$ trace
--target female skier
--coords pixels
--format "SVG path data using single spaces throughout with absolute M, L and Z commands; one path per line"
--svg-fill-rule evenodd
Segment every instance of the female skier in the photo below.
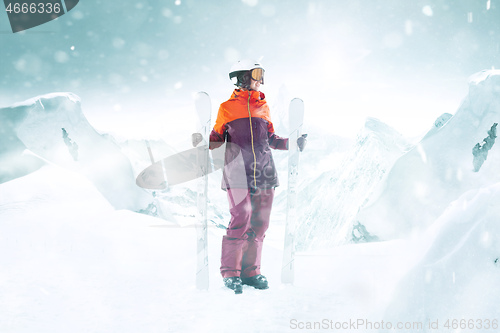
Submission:
M 227 232 L 222 241 L 221 272 L 225 285 L 237 293 L 242 293 L 242 285 L 248 285 L 260 289 L 268 289 L 268 280 L 260 273 L 262 247 L 265 233 L 268 228 L 275 187 L 279 185 L 276 169 L 270 148 L 282 150 L 288 150 L 288 139 L 277 136 L 270 118 L 270 111 L 264 94 L 258 90 L 264 83 L 264 69 L 258 61 L 242 60 L 232 66 L 229 77 L 237 87 L 229 100 L 220 105 L 216 122 L 210 136 L 210 149 L 218 148 L 226 141 L 222 187 L 227 193 L 231 217 Z M 302 151 L 306 143 L 305 135 L 298 140 L 299 151 Z

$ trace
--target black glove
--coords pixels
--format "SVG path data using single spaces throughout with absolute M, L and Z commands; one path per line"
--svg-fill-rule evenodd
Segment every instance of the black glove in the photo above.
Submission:
M 302 136 L 297 139 L 297 144 L 300 152 L 302 152 L 304 149 L 306 145 L 307 141 L 306 136 L 307 138 L 307 134 L 303 134 Z
M 203 141 L 203 137 L 201 133 L 193 133 L 192 136 L 192 141 L 193 147 L 196 147 L 199 143 Z

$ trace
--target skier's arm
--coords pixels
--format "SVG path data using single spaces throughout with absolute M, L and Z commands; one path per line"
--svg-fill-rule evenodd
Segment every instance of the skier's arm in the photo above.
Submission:
M 288 138 L 282 138 L 272 133 L 269 138 L 269 144 L 271 148 L 279 150 L 288 150 Z M 298 138 L 297 143 L 300 152 L 302 152 L 304 149 L 307 142 L 306 138 L 308 134 L 305 134 Z
M 268 139 L 269 145 L 272 149 L 283 150 L 288 150 L 288 138 L 284 138 L 280 137 L 275 134 L 274 129 L 272 122 L 269 122 L 267 128 L 268 126 Z
M 210 141 L 209 145 L 209 149 L 211 150 L 220 147 L 225 141 L 225 139 L 223 134 L 219 134 L 215 129 L 211 132 L 209 141 Z
M 281 150 L 288 150 L 288 138 L 283 138 L 278 136 L 274 133 L 269 132 L 269 146 L 274 149 Z
M 219 109 L 216 121 L 213 129 L 210 135 L 209 141 L 210 141 L 209 145 L 209 149 L 211 150 L 220 147 L 225 141 L 225 136 L 224 134 L 226 127 L 225 109 L 221 106 Z

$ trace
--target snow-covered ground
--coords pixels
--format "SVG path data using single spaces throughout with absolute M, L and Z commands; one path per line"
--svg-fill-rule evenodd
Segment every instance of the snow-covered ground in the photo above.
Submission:
M 112 151 L 120 171 L 117 176 L 132 182 L 148 155 L 139 142 L 116 143 L 111 137 L 100 135 L 86 122 L 77 100 L 60 94 L 34 99 L 11 108 L 0 109 L 2 180 L 0 189 L 0 332 L 13 333 L 51 332 L 257 332 L 331 331 L 350 332 L 490 332 L 498 330 L 500 286 L 500 233 L 499 220 L 500 180 L 498 176 L 498 147 L 494 145 L 480 171 L 472 172 L 472 146 L 483 139 L 500 112 L 497 99 L 499 72 L 488 71 L 473 79 L 469 96 L 456 115 L 424 137 L 419 145 L 405 153 L 386 140 L 398 137 L 382 124 L 370 122 L 372 131 L 384 144 L 355 148 L 370 160 L 357 159 L 344 150 L 345 162 L 333 165 L 350 170 L 332 170 L 332 174 L 342 174 L 344 185 L 335 187 L 337 192 L 304 190 L 302 201 L 328 212 L 334 193 L 359 199 L 361 221 L 369 231 L 384 241 L 359 244 L 350 243 L 297 253 L 295 285 L 281 284 L 280 277 L 284 230 L 283 202 L 278 196 L 264 248 L 262 271 L 270 280 L 270 290 L 260 291 L 245 286 L 243 295 L 236 295 L 223 286 L 219 273 L 220 243 L 224 231 L 211 224 L 209 230 L 210 289 L 205 291 L 195 289 L 196 241 L 193 192 L 189 185 L 175 189 L 156 201 L 151 194 L 124 184 L 119 189 L 106 180 L 110 172 L 104 164 L 104 176 L 96 172 L 91 152 L 94 147 L 101 157 Z M 226 202 L 215 172 L 210 177 L 210 219 L 217 223 L 227 223 Z M 380 186 L 369 199 L 370 206 L 362 207 L 366 199 L 352 194 L 361 189 L 349 188 L 348 183 L 368 189 Z M 163 212 L 164 219 L 134 212 L 156 202 Z M 304 170 L 322 169 L 315 158 L 302 158 Z M 312 221 L 323 229 L 328 222 L 335 231 L 337 219 Z M 310 181 L 320 182 L 327 176 L 317 170 Z M 152 142 L 155 148 L 168 150 L 173 148 L 160 142 Z M 31 156 L 28 167 L 18 170 L 25 156 Z M 354 209 L 350 206 L 338 216 L 352 216 Z M 387 148 L 374 150 L 382 156 L 369 156 L 370 147 Z M 362 171 L 371 171 L 374 178 L 368 180 Z
M 180 227 L 160 219 L 124 210 L 114 210 L 89 181 L 77 174 L 52 166 L 47 166 L 31 174 L 1 185 L 0 202 L 0 247 L 1 255 L 0 294 L 0 332 L 288 332 L 320 322 L 322 329 L 331 325 L 351 325 L 344 332 L 376 332 L 367 324 L 378 325 L 383 321 L 394 325 L 439 320 L 443 326 L 446 319 L 494 319 L 500 316 L 498 307 L 500 267 L 495 264 L 496 255 L 500 254 L 497 218 L 500 189 L 498 185 L 471 193 L 455 203 L 429 232 L 413 239 L 376 243 L 344 245 L 327 251 L 300 254 L 296 261 L 297 276 L 295 286 L 280 284 L 280 267 L 284 229 L 279 226 L 271 227 L 266 240 L 263 267 L 272 287 L 264 292 L 245 287 L 243 295 L 236 295 L 223 287 L 218 271 L 222 230 L 213 227 L 209 228 L 210 290 L 200 291 L 195 289 L 195 230 L 192 226 Z
M 50 165 L 31 174 L 1 185 L 0 206 L 0 265 L 0 332 L 283 332 L 291 330 L 295 320 L 304 323 L 324 320 L 347 321 L 355 319 L 382 318 L 385 306 L 390 300 L 396 282 L 421 254 L 411 245 L 399 241 L 380 244 L 349 245 L 316 255 L 312 253 L 298 256 L 295 286 L 280 284 L 280 272 L 284 231 L 282 226 L 271 227 L 265 242 L 263 269 L 269 279 L 271 288 L 265 292 L 246 287 L 242 296 L 224 288 L 219 273 L 220 243 L 224 230 L 213 227 L 209 228 L 210 289 L 206 291 L 195 290 L 196 236 L 193 226 L 181 227 L 163 220 L 125 210 L 115 210 L 88 180 L 78 174 Z

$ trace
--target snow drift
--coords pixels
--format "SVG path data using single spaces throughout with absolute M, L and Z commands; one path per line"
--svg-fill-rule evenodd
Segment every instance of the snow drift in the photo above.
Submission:
M 473 148 L 485 138 L 492 126 L 500 121 L 500 70 L 483 71 L 471 77 L 469 93 L 456 113 L 444 126 L 434 129 L 423 138 L 420 143 L 396 161 L 385 179 L 369 201 L 368 205 L 359 212 L 356 219 L 371 232 L 383 239 L 394 239 L 410 235 L 414 231 L 423 230 L 438 218 L 449 204 L 471 189 L 476 189 L 500 181 L 500 173 L 497 168 L 500 163 L 500 149 L 497 144 L 492 147 L 486 160 L 479 171 L 475 172 L 473 166 Z
M 498 284 L 500 277 L 500 225 L 497 220 L 500 215 L 500 182 L 486 187 L 469 191 L 453 202 L 426 232 L 422 236 L 422 243 L 431 242 L 431 246 L 423 259 L 401 280 L 395 293 L 395 297 L 386 310 L 385 320 L 396 322 L 418 321 L 426 324 L 440 320 L 440 329 L 445 330 L 446 319 L 450 320 L 450 327 L 453 319 L 461 320 L 465 319 L 468 325 L 470 319 L 474 325 L 472 331 L 480 331 L 480 320 L 486 329 L 486 321 L 492 321 L 500 317 L 498 302 L 500 295 L 500 288 Z M 434 331 L 425 326 L 425 331 Z
M 0 108 L 0 171 L 1 177 L 0 182 L 4 182 L 27 174 L 37 169 L 44 164 L 41 160 L 58 165 L 66 169 L 80 172 L 93 182 L 94 184 L 115 208 L 137 210 L 147 205 L 146 193 L 135 186 L 135 179 L 130 162 L 117 145 L 109 138 L 97 133 L 87 120 L 82 112 L 80 100 L 76 95 L 69 93 L 55 93 L 34 98 L 8 108 Z M 30 154 L 26 155 L 25 148 L 39 157 L 35 157 Z

